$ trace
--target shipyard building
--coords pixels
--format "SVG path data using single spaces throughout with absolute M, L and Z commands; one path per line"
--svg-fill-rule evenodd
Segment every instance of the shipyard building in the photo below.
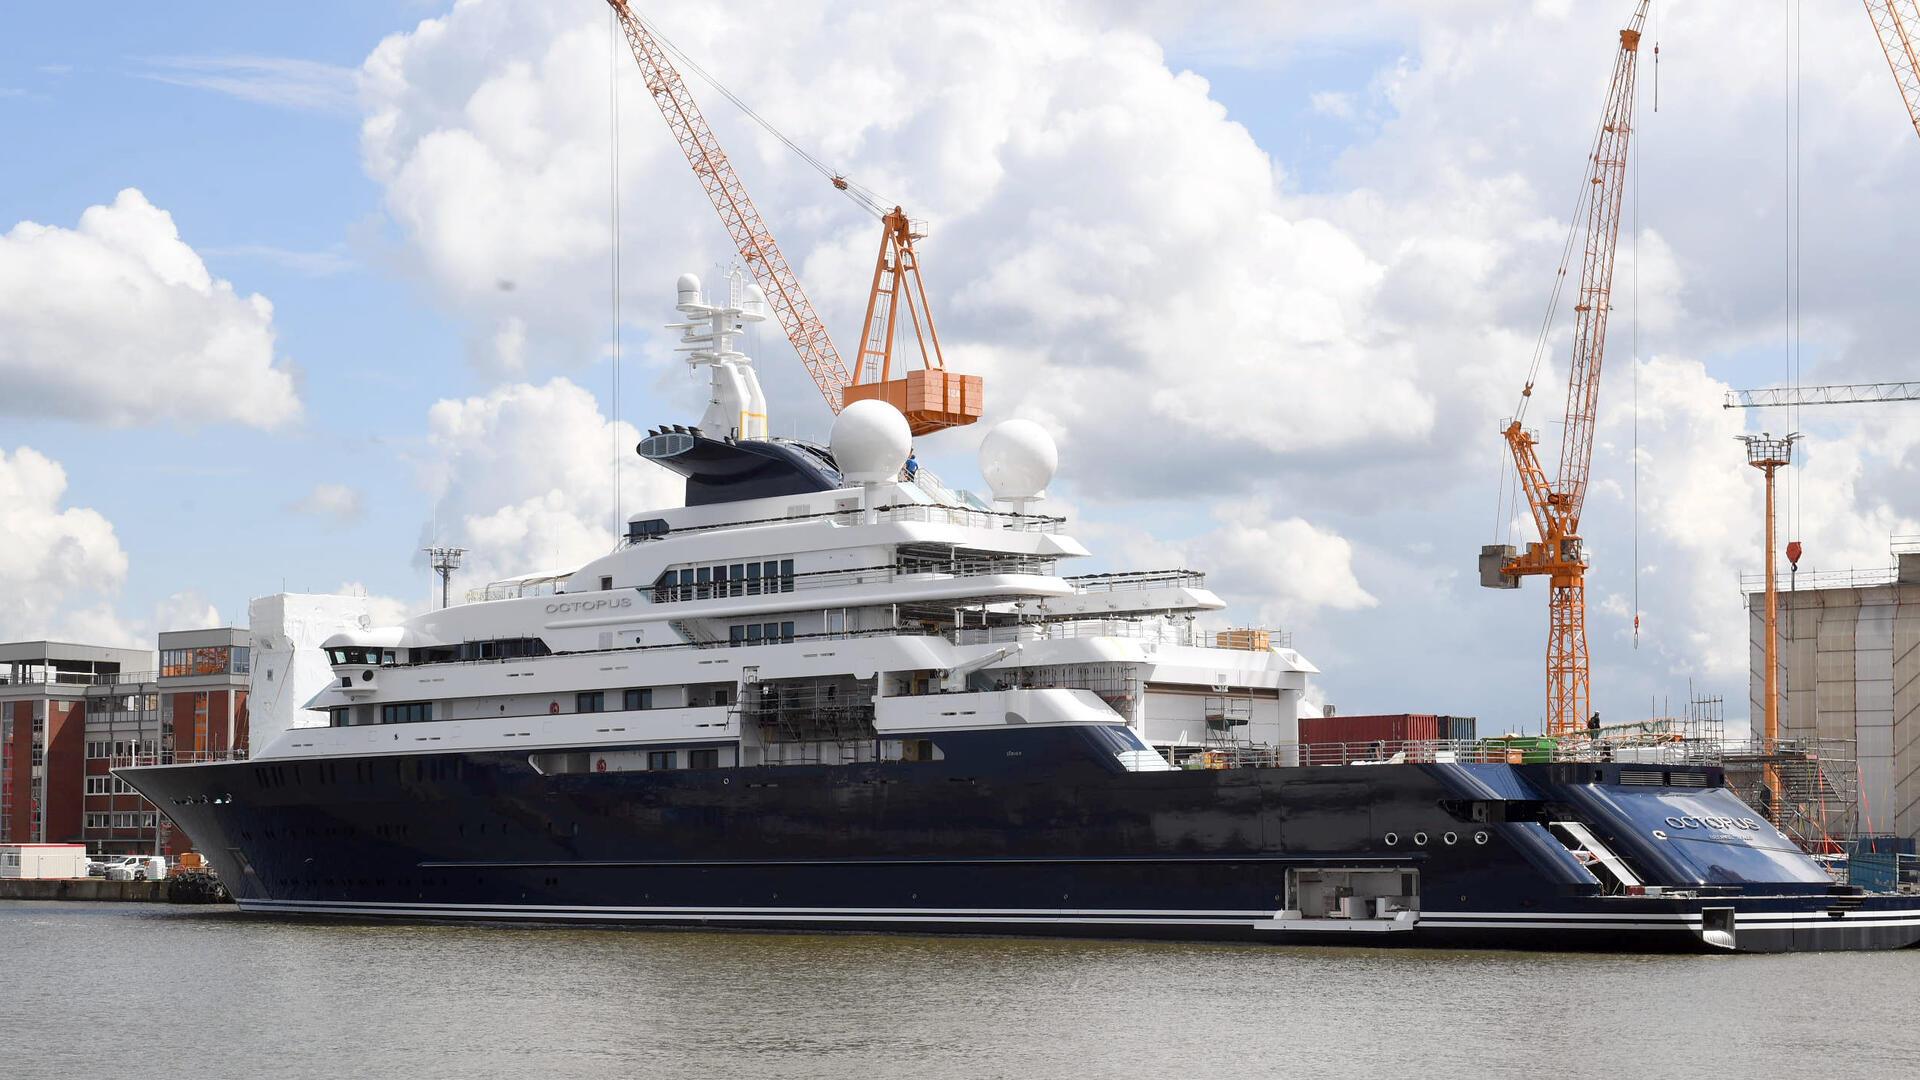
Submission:
M 1915 837 L 1920 834 L 1920 537 L 1894 538 L 1889 567 L 1799 574 L 1783 579 L 1779 596 L 1777 677 L 1781 739 L 1834 746 L 1851 745 L 1858 788 L 1858 828 L 1861 832 Z M 1765 708 L 1765 627 L 1763 586 L 1751 579 L 1743 582 L 1749 600 L 1751 653 L 1750 702 L 1756 737 Z

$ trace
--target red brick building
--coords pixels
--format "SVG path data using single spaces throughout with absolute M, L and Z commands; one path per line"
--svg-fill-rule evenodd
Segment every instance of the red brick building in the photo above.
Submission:
M 0 840 L 85 843 L 91 852 L 180 854 L 187 843 L 160 812 L 110 773 L 114 767 L 139 763 L 208 760 L 245 755 L 248 744 L 249 635 L 245 630 L 218 628 L 160 634 L 158 666 L 153 653 L 42 643 L 0 645 L 0 689 L 0 720 L 5 722 L 5 759 L 0 761 Z
M 150 666 L 152 653 L 138 650 L 37 641 L 0 644 L 0 840 L 18 843 L 78 842 L 84 829 L 86 695 L 97 685 Z

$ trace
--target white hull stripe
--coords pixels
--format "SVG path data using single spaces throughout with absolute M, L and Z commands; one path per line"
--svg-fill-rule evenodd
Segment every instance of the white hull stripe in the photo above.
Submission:
M 1155 926 L 1195 925 L 1252 927 L 1271 918 L 1271 912 L 1189 911 L 1029 911 L 982 909 L 942 911 L 907 911 L 875 908 L 817 909 L 674 907 L 653 908 L 355 902 L 309 902 L 278 900 L 241 900 L 238 905 L 243 910 L 345 915 L 369 914 L 570 920 L 868 923 L 929 924 L 946 923 Z M 1599 931 L 1627 930 L 1698 934 L 1699 918 L 1659 916 L 1637 919 L 1613 915 L 1598 919 L 1570 913 L 1534 915 L 1526 919 L 1454 918 L 1450 912 L 1420 917 L 1415 927 L 1457 929 L 1545 929 Z M 1828 931 L 1865 928 L 1920 927 L 1920 912 L 1893 918 L 1777 917 L 1760 925 L 1743 915 L 1737 923 L 1740 929 Z

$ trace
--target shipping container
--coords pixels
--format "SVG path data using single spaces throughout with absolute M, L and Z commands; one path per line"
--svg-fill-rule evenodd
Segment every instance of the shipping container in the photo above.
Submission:
M 1413 759 L 1431 760 L 1436 744 L 1442 737 L 1437 716 L 1429 714 L 1376 714 L 1302 718 L 1299 722 L 1299 739 L 1304 749 L 1303 757 L 1309 764 L 1342 764 L 1357 760 L 1385 760 L 1402 753 Z

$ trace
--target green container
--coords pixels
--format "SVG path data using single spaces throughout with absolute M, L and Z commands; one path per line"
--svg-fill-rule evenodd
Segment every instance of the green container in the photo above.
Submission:
M 1479 743 L 1484 760 L 1495 762 L 1504 761 L 1530 764 L 1553 762 L 1558 744 L 1556 739 L 1538 736 L 1507 735 L 1483 739 Z

